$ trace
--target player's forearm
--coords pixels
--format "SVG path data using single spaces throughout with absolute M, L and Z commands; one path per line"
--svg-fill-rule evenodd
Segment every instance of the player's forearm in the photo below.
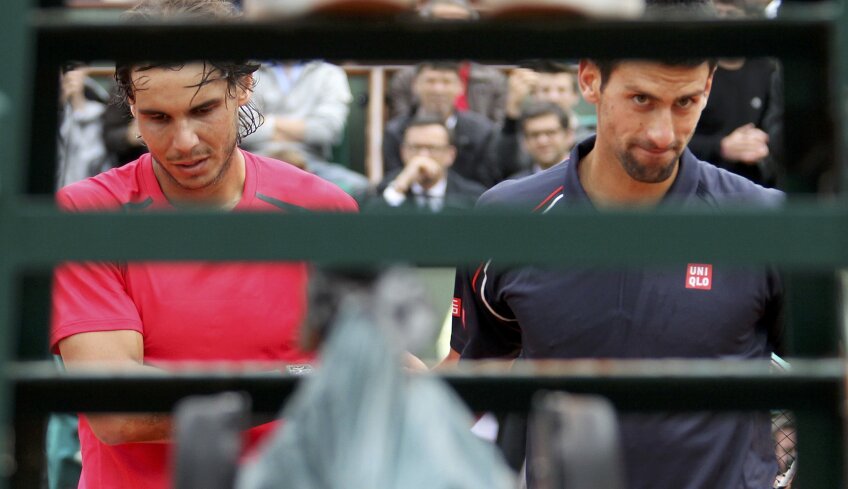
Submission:
M 141 443 L 164 442 L 169 441 L 171 434 L 171 416 L 166 413 L 111 413 L 101 414 L 85 414 L 93 433 L 103 442 L 109 445 L 128 443 Z M 148 373 L 161 373 L 162 370 L 152 366 L 139 364 L 131 362 L 108 362 L 80 363 L 73 362 L 65 366 L 70 370 L 93 369 L 105 369 L 113 371 Z

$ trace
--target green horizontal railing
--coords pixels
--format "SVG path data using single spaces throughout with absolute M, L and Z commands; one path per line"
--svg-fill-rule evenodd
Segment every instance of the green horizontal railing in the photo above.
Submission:
M 517 58 L 551 58 L 655 56 L 659 53 L 670 56 L 712 55 L 725 57 L 728 53 L 747 56 L 779 55 L 826 59 L 832 52 L 813 50 L 833 35 L 840 10 L 828 4 L 807 6 L 791 16 L 775 20 L 743 20 L 724 22 L 709 20 L 605 21 L 562 18 L 551 21 L 514 20 L 467 23 L 437 23 L 422 21 L 398 21 L 394 19 L 323 19 L 261 20 L 248 22 L 216 23 L 175 22 L 144 24 L 119 22 L 115 13 L 58 10 L 37 12 L 31 17 L 32 26 L 37 30 L 40 43 L 52 48 L 48 60 L 63 56 L 73 59 L 107 59 L 126 58 L 128 53 L 139 59 L 158 59 L 164 54 L 175 59 L 203 58 L 212 52 L 223 59 L 249 56 L 257 58 L 396 60 L 448 58 L 487 61 L 513 61 Z
M 662 264 L 708 260 L 731 264 L 777 264 L 788 269 L 827 269 L 848 265 L 848 208 L 840 206 L 792 205 L 772 212 L 739 209 L 719 214 L 709 210 L 664 209 L 651 212 L 599 212 L 573 210 L 539 216 L 509 211 L 447 215 L 413 215 L 397 213 L 283 215 L 279 213 L 220 214 L 216 213 L 68 214 L 32 206 L 4 216 L 3 248 L 16 266 L 47 266 L 63 260 L 122 259 L 288 260 L 303 259 L 339 264 L 411 262 L 426 265 L 448 265 L 474 263 L 491 258 L 507 263 L 604 264 Z
M 482 362 L 441 370 L 438 374 L 473 410 L 507 412 L 528 412 L 533 393 L 542 390 L 565 390 L 575 393 L 593 393 L 605 396 L 620 410 L 734 410 L 788 408 L 799 410 L 815 410 L 825 404 L 831 411 L 841 403 L 845 370 L 843 362 L 837 359 L 793 361 L 791 371 L 775 374 L 767 362 L 694 360 L 568 361 L 523 362 L 511 367 L 503 362 Z M 253 409 L 258 412 L 277 412 L 304 376 L 262 372 L 252 373 L 243 365 L 217 365 L 214 371 L 192 368 L 168 374 L 121 373 L 112 371 L 60 373 L 49 363 L 17 363 L 6 366 L 5 376 L 14 386 L 18 409 L 31 415 L 43 415 L 51 412 L 168 411 L 183 397 L 233 390 L 250 393 Z

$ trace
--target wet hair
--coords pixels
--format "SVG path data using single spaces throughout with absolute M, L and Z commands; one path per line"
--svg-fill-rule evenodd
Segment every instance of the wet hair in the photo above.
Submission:
M 550 102 L 535 102 L 522 109 L 519 119 L 519 126 L 522 133 L 528 120 L 534 119 L 543 116 L 552 115 L 556 116 L 563 130 L 573 129 L 571 126 L 571 119 L 570 114 L 558 105 Z
M 454 137 L 453 132 L 447 126 L 444 120 L 440 117 L 430 114 L 421 114 L 414 117 L 409 121 L 404 129 L 403 136 L 405 141 L 406 135 L 410 128 L 436 125 L 444 128 L 448 136 L 448 144 L 454 146 Z
M 122 18 L 133 23 L 181 19 L 189 19 L 197 21 L 212 21 L 231 20 L 237 18 L 240 14 L 237 8 L 228 0 L 145 0 L 123 14 Z M 256 82 L 250 76 L 259 69 L 260 64 L 249 60 L 233 61 L 205 59 L 201 61 L 203 65 L 202 79 L 194 86 L 198 91 L 205 85 L 220 80 L 226 80 L 229 97 L 235 97 L 239 90 L 252 91 Z M 144 89 L 136 86 L 133 80 L 133 73 L 157 69 L 181 70 L 187 63 L 162 60 L 148 60 L 144 61 L 118 60 L 116 64 L 115 77 L 119 101 L 128 105 L 134 102 L 136 92 Z M 252 101 L 239 108 L 239 141 L 253 132 L 265 121 Z

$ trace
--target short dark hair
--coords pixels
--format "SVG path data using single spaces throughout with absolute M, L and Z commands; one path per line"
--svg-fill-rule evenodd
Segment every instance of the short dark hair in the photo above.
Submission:
M 459 74 L 460 68 L 460 64 L 456 62 L 450 61 L 434 60 L 429 61 L 424 61 L 416 64 L 415 71 L 415 77 L 419 76 L 424 70 L 447 71 L 451 71 Z
M 667 66 L 695 68 L 707 62 L 710 72 L 711 72 L 717 67 L 717 58 L 653 58 L 648 61 L 656 62 Z M 590 59 L 589 61 L 595 64 L 599 69 L 601 80 L 601 89 L 603 89 L 612 73 L 617 66 L 626 60 L 618 59 Z
M 644 17 L 656 19 L 676 18 L 680 19 L 707 18 L 716 18 L 715 10 L 711 0 L 647 0 Z M 714 70 L 717 65 L 717 58 L 697 57 L 692 58 L 676 57 L 660 57 L 649 60 L 669 66 L 694 68 L 704 63 L 708 64 L 710 71 Z M 591 59 L 591 61 L 598 66 L 601 77 L 601 88 L 603 89 L 612 72 L 623 59 Z
M 410 120 L 405 127 L 403 133 L 403 140 L 405 140 L 406 135 L 410 128 L 436 125 L 444 128 L 448 136 L 448 143 L 453 146 L 454 144 L 454 133 L 447 126 L 444 120 L 440 117 L 430 114 L 420 114 L 422 115 L 417 115 Z
M 206 21 L 232 20 L 240 16 L 238 9 L 228 0 L 145 0 L 121 15 L 124 20 L 135 22 L 147 22 L 178 18 Z M 234 61 L 212 60 L 201 60 L 203 67 L 203 77 L 196 87 L 198 89 L 211 82 L 223 79 L 227 82 L 229 96 L 235 96 L 238 89 L 252 91 L 256 81 L 249 81 L 248 76 L 259 70 L 260 64 L 250 60 Z M 132 76 L 134 71 L 145 71 L 157 68 L 176 70 L 182 69 L 186 63 L 160 60 L 134 61 L 119 59 L 116 63 L 115 76 L 117 95 L 121 102 L 128 104 L 134 102 L 136 92 L 139 88 L 135 86 Z M 256 130 L 264 121 L 252 101 L 239 109 L 239 141 Z
M 556 116 L 563 130 L 573 129 L 571 118 L 571 114 L 558 105 L 550 102 L 534 102 L 522 109 L 519 119 L 519 127 L 523 135 L 527 121 L 540 117 L 550 115 Z

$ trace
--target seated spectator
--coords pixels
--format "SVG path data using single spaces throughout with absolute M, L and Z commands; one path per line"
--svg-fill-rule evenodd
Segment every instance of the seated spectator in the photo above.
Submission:
M 550 168 L 562 162 L 569 156 L 569 152 L 575 141 L 575 132 L 572 126 L 572 117 L 559 106 L 551 103 L 544 103 L 540 102 L 527 107 L 522 112 L 520 120 L 520 127 L 523 138 L 524 147 L 531 160 L 532 164 L 530 168 L 514 174 L 509 178 L 521 178 Z
M 452 168 L 465 178 L 476 181 L 488 187 L 495 182 L 495 172 L 490 158 L 495 130 L 495 125 L 485 117 L 474 112 L 457 110 L 454 104 L 457 97 L 462 91 L 462 84 L 458 64 L 448 62 L 423 62 L 417 66 L 412 90 L 419 102 L 413 113 L 397 116 L 388 122 L 385 129 L 382 148 L 384 167 L 387 173 L 402 167 L 403 163 L 400 150 L 405 128 L 414 117 L 433 116 L 440 118 L 451 132 L 456 149 L 456 157 Z
M 101 119 L 109 93 L 88 76 L 88 69 L 84 67 L 74 67 L 62 73 L 60 86 L 61 118 L 59 131 L 56 184 L 57 189 L 100 173 L 110 167 L 102 138 L 102 126 Z
M 533 163 L 525 149 L 521 145 L 521 137 L 519 133 L 518 121 L 524 108 L 530 105 L 542 102 L 557 104 L 570 118 L 569 127 L 576 132 L 575 140 L 579 140 L 589 135 L 588 131 L 581 129 L 572 109 L 579 103 L 579 94 L 576 84 L 576 76 L 573 68 L 569 64 L 548 60 L 537 60 L 525 63 L 511 72 L 508 79 L 508 88 L 505 109 L 505 117 L 498 136 L 496 155 L 499 180 L 519 172 L 530 170 Z
M 368 181 L 364 176 L 339 164 L 330 162 L 332 147 L 341 141 L 352 97 L 346 74 L 340 67 L 321 61 L 265 63 L 257 73 L 253 99 L 259 111 L 264 114 L 265 122 L 258 130 L 244 139 L 242 145 L 246 150 L 284 161 L 307 170 L 316 175 L 337 185 L 354 197 L 363 197 L 368 187 Z
M 443 210 L 469 209 L 473 207 L 477 199 L 486 189 L 479 183 L 466 179 L 452 169 L 457 152 L 448 129 L 440 118 L 432 116 L 422 116 L 409 122 L 404 130 L 401 154 L 404 166 L 389 173 L 378 186 L 375 198 L 382 204 L 392 207 L 413 207 L 439 213 Z

